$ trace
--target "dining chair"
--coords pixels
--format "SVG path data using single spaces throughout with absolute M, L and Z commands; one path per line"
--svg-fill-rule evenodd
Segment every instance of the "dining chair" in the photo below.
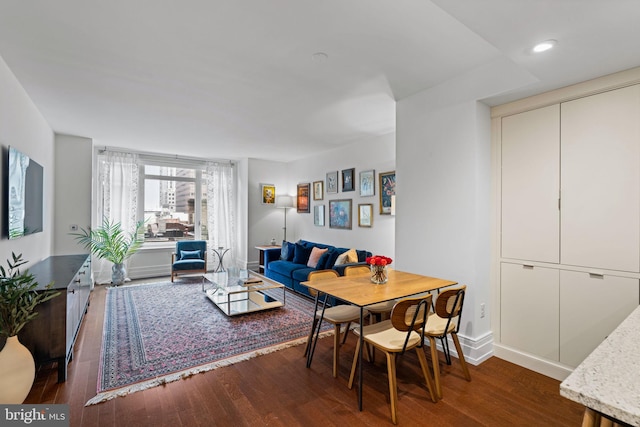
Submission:
M 425 335 L 429 339 L 431 351 L 431 355 L 438 398 L 442 398 L 442 391 L 440 375 L 438 352 L 436 346 L 436 338 L 441 340 L 447 364 L 451 364 L 447 335 L 450 335 L 455 345 L 462 368 L 464 376 L 467 381 L 471 381 L 470 373 L 459 342 L 458 333 L 460 327 L 463 304 L 466 291 L 466 286 L 462 286 L 454 289 L 448 289 L 441 292 L 437 297 L 435 304 L 435 312 L 428 319 L 425 328 Z
M 407 350 L 415 349 L 417 354 L 432 402 L 437 402 L 437 396 L 423 347 L 424 339 L 424 329 L 431 307 L 432 295 L 428 294 L 419 297 L 403 299 L 396 303 L 392 310 L 390 319 L 380 322 L 364 326 L 362 331 L 364 343 L 379 349 L 386 354 L 391 410 L 392 423 L 397 424 L 397 399 L 396 358 L 398 354 L 402 355 Z M 360 349 L 360 339 L 356 346 L 348 387 L 352 388 L 358 361 L 358 357 Z M 354 333 L 359 336 L 359 328 L 355 328 Z
M 369 314 L 369 322 L 373 324 L 375 319 L 380 318 L 380 320 L 385 320 L 391 312 L 391 311 L 397 300 L 389 301 L 373 304 L 366 307 Z M 369 266 L 349 266 L 345 268 L 344 273 L 345 276 L 362 275 L 367 274 L 371 274 Z
M 323 320 L 328 322 L 334 325 L 333 371 L 333 377 L 337 378 L 338 369 L 339 351 L 340 346 L 345 342 L 352 322 L 359 322 L 360 316 L 360 308 L 352 305 L 344 304 L 339 304 L 331 307 L 326 307 L 324 310 Z M 339 274 L 334 270 L 319 270 L 309 273 L 307 281 L 312 282 L 339 277 Z M 322 308 L 315 313 L 312 330 L 307 340 L 307 344 L 304 353 L 305 358 L 311 350 L 312 352 L 312 343 L 315 329 L 321 327 L 318 323 L 322 315 Z M 340 339 L 342 324 L 346 324 L 342 343 Z M 311 296 L 316 297 L 318 292 L 312 288 L 308 288 Z

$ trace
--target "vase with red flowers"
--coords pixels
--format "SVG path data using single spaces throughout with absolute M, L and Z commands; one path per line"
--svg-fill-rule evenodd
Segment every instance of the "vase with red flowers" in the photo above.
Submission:
M 392 263 L 392 259 L 388 257 L 379 255 L 368 257 L 366 259 L 366 263 L 369 264 L 371 273 L 371 282 L 375 284 L 383 284 L 387 282 L 388 278 L 388 265 Z

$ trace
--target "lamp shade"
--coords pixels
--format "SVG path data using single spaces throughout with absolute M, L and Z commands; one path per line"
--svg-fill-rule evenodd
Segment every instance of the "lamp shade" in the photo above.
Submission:
M 282 208 L 284 209 L 289 208 L 293 208 L 294 206 L 293 197 L 289 195 L 279 195 L 281 196 L 276 196 L 275 207 L 278 208 Z

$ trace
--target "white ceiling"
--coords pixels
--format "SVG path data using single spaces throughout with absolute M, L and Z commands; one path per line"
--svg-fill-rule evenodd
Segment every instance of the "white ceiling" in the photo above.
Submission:
M 491 106 L 640 65 L 640 0 L 127 0 L 0 0 L 0 54 L 56 132 L 89 137 L 101 145 L 208 158 L 233 158 L 248 157 L 289 161 L 365 138 L 395 132 L 395 101 L 430 88 L 456 86 L 452 83 L 481 70 L 494 76 L 493 82 L 476 93 Z M 535 56 L 528 51 L 535 42 L 557 38 L 555 50 Z M 329 59 L 319 63 L 311 59 L 315 52 L 325 52 Z

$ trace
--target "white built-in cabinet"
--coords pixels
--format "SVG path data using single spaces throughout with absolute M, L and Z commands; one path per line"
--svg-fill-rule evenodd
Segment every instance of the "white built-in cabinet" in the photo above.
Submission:
M 502 118 L 502 256 L 508 258 L 521 259 L 555 263 L 559 263 L 559 212 L 558 208 L 560 187 L 560 113 L 559 104 Z
M 501 266 L 502 287 L 501 292 L 501 305 L 502 309 L 501 322 L 501 342 L 506 345 L 549 360 L 559 361 L 559 326 L 559 270 L 552 268 L 536 267 L 520 264 L 503 262 Z
M 638 279 L 615 276 L 610 274 L 606 275 L 575 271 L 560 270 L 560 362 L 571 367 L 575 367 L 579 364 L 638 306 L 640 297 Z
M 561 264 L 635 272 L 640 271 L 640 86 L 636 85 L 575 100 L 561 104 Z
M 634 85 L 504 117 L 501 121 L 500 322 L 500 343 L 517 351 L 574 368 L 640 303 L 640 145 L 640 85 Z

